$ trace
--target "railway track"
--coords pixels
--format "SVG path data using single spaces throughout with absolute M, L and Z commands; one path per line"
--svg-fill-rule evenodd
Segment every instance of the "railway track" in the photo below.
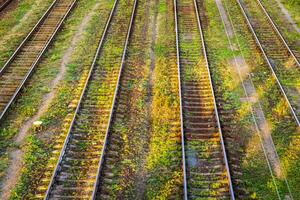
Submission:
M 225 199 L 235 199 L 235 196 L 232 184 L 226 149 L 219 119 L 212 81 L 210 75 L 209 63 L 206 56 L 206 52 L 202 29 L 201 20 L 198 9 L 198 2 L 191 0 L 179 0 L 176 8 L 176 0 L 175 1 L 175 10 L 178 9 L 176 19 L 178 24 L 177 31 L 177 45 L 178 65 L 180 74 L 181 90 L 182 115 L 184 142 L 183 146 L 185 158 L 182 159 L 186 165 L 185 172 L 186 172 L 185 199 L 206 199 L 210 198 Z
M 146 154 L 150 135 L 144 126 L 149 126 L 149 122 L 146 105 L 141 106 L 140 100 L 146 98 L 148 91 L 144 85 L 142 90 L 140 85 L 145 83 L 149 75 L 144 71 L 148 71 L 147 56 L 150 49 L 149 34 L 149 12 L 150 8 L 147 8 L 151 2 L 139 1 L 136 10 L 134 26 L 130 36 L 126 58 L 120 82 L 119 91 L 116 99 L 115 108 L 112 119 L 104 161 L 102 165 L 97 192 L 96 199 L 116 199 L 120 198 L 133 199 L 140 199 L 144 194 L 144 190 L 139 190 L 144 182 L 143 171 Z M 115 184 L 120 186 L 116 193 Z
M 37 65 L 53 39 L 61 27 L 64 21 L 74 6 L 77 0 L 55 0 L 30 32 L 5 64 L 0 70 L 0 120 L 3 118 L 11 104 L 13 103 L 21 90 L 22 89 Z
M 108 132 L 110 128 L 116 97 L 118 93 L 119 83 L 122 70 L 133 19 L 134 18 L 137 1 L 116 0 L 100 42 L 87 80 L 68 133 L 66 138 L 58 161 L 46 192 L 45 199 L 78 198 L 87 199 L 96 198 L 98 183 L 108 136 Z
M 274 34 L 277 34 L 277 36 L 281 41 L 284 47 L 285 45 L 286 49 L 289 52 L 285 55 L 288 57 L 292 57 L 292 58 L 294 61 L 296 66 L 300 67 L 300 64 L 298 59 L 297 58 L 296 53 L 294 53 L 293 49 L 291 49 L 287 42 L 281 33 L 276 25 L 276 24 L 271 17 L 262 3 L 262 1 L 261 0 L 257 0 L 257 4 L 258 4 L 262 11 L 265 15 L 265 19 L 266 17 L 269 22 L 269 24 L 272 26 Z
M 300 30 L 295 23 L 291 17 L 291 19 L 287 19 L 289 14 L 283 12 L 284 7 L 282 8 L 283 5 L 278 4 L 277 0 L 271 0 L 273 1 L 265 0 L 258 0 L 261 5 L 263 9 L 268 16 L 266 17 L 270 18 L 273 24 L 283 37 L 283 38 L 286 42 L 295 55 L 299 63 L 300 55 L 300 45 L 299 47 L 300 33 L 299 35 Z
M 300 108 L 299 104 L 300 102 L 299 85 L 298 81 L 300 77 L 300 66 L 298 61 L 293 52 L 289 47 L 280 33 L 276 27 L 274 23 L 265 10 L 262 4 L 258 1 L 237 0 L 237 2 L 256 41 L 267 63 L 270 68 L 275 79 L 283 95 L 298 126 L 300 126 L 299 118 L 300 116 Z
M 0 0 L 0 12 L 6 8 L 12 1 L 13 0 Z

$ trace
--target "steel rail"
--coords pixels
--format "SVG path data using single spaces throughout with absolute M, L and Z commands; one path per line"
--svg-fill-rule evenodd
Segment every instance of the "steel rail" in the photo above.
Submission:
M 67 145 L 69 141 L 72 129 L 75 122 L 76 117 L 81 107 L 81 103 L 83 99 L 86 92 L 87 87 L 91 78 L 91 76 L 93 72 L 104 41 L 107 34 L 108 29 L 111 23 L 111 20 L 115 11 L 116 6 L 119 0 L 115 0 L 114 4 L 111 11 L 100 40 L 90 69 L 81 94 L 80 98 L 78 103 L 73 117 L 68 131 L 67 136 L 64 142 L 63 147 L 58 160 L 51 177 L 51 180 L 48 186 L 45 196 L 44 200 L 45 200 L 49 199 L 51 190 L 53 185 L 61 162 L 66 150 Z
M 298 66 L 299 68 L 300 66 L 300 64 L 298 60 L 293 51 L 292 51 L 284 38 L 281 33 L 272 19 L 265 8 L 261 2 L 261 0 L 257 0 L 258 3 L 264 12 L 267 17 L 273 28 L 280 38 L 294 59 Z
M 247 24 L 251 31 L 255 39 L 256 43 L 259 47 L 268 65 L 271 70 L 274 77 L 282 93 L 285 98 L 292 113 L 293 117 L 294 117 L 298 127 L 300 126 L 300 123 L 298 118 L 287 96 L 284 89 L 281 84 L 281 83 L 278 78 L 267 56 L 256 34 L 246 13 L 246 12 L 240 1 L 241 0 L 236 0 L 241 9 L 242 12 L 246 20 Z
M 5 2 L 1 4 L 0 7 L 0 12 L 6 8 L 6 5 L 7 7 L 12 0 L 5 0 L 7 1 L 3 1 Z
M 0 121 L 1 121 L 12 103 L 16 100 L 15 99 L 29 78 L 32 74 L 33 71 L 41 59 L 43 55 L 56 35 L 64 21 L 67 17 L 77 1 L 78 0 L 73 0 L 73 2 L 70 6 L 66 13 L 57 26 L 51 37 L 49 39 L 42 50 L 38 55 L 38 56 L 30 67 L 29 70 L 23 79 L 21 83 L 7 104 L 4 109 L 0 114 Z M 0 78 L 5 68 L 6 69 L 17 54 L 32 35 L 37 28 L 46 18 L 58 0 L 55 0 L 44 14 L 40 19 L 35 26 L 23 41 L 1 70 L 0 71 Z
M 203 53 L 205 60 L 205 64 L 208 72 L 208 76 L 210 84 L 211 89 L 211 93 L 213 97 L 214 108 L 215 112 L 216 119 L 220 135 L 220 140 L 222 148 L 223 155 L 226 168 L 227 175 L 231 200 L 235 200 L 235 196 L 233 188 L 231 176 L 230 172 L 230 168 L 228 162 L 226 150 L 224 140 L 223 132 L 222 132 L 220 120 L 218 110 L 216 101 L 215 94 L 212 81 L 210 68 L 209 65 L 210 65 L 207 57 L 207 53 L 206 46 L 204 40 L 204 36 L 202 28 L 201 21 L 198 8 L 198 4 L 197 4 L 196 0 L 194 0 L 194 6 L 195 8 L 198 25 L 199 33 L 200 35 L 203 52 Z
M 94 185 L 94 189 L 93 191 L 92 198 L 93 200 L 96 199 L 97 187 L 99 183 L 100 175 L 102 167 L 102 165 L 104 161 L 105 152 L 107 144 L 109 132 L 110 129 L 112 124 L 113 112 L 114 112 L 116 99 L 119 92 L 120 82 L 123 70 L 125 63 L 126 56 L 127 50 L 128 45 L 131 34 L 131 31 L 135 15 L 136 11 L 137 3 L 138 0 L 134 0 L 134 3 L 131 15 L 130 21 L 126 38 L 123 50 L 122 58 L 120 66 L 120 68 L 118 76 L 117 83 L 114 94 L 111 111 L 110 112 L 109 120 L 104 139 L 104 143 L 103 145 L 101 154 L 98 166 L 98 168 L 96 176 L 96 181 Z
M 175 23 L 176 43 L 176 50 L 177 62 L 178 76 L 178 80 L 179 84 L 178 84 L 180 103 L 180 112 L 181 132 L 181 140 L 182 154 L 182 158 L 183 178 L 183 184 L 184 200 L 188 200 L 187 183 L 186 167 L 185 144 L 184 132 L 183 121 L 183 109 L 182 107 L 183 103 L 182 98 L 181 79 L 181 74 L 180 55 L 179 44 L 178 27 L 178 23 L 177 4 L 177 0 L 174 0 L 174 17 Z

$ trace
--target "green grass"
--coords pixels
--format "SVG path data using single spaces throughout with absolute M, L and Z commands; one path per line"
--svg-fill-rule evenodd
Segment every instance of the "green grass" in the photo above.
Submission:
M 22 196 L 25 194 L 29 184 L 34 184 L 31 179 L 31 177 L 39 177 L 39 171 L 43 171 L 44 167 L 42 163 L 46 162 L 48 158 L 50 152 L 48 148 L 45 148 L 45 144 L 39 139 L 35 136 L 31 136 L 27 137 L 26 142 L 26 146 L 25 144 L 23 148 L 24 154 L 23 161 L 24 165 L 21 172 L 22 175 L 20 179 L 16 188 L 12 191 L 10 199 L 24 199 L 25 196 Z
M 175 44 L 175 40 L 173 6 L 172 2 L 168 0 L 159 1 L 158 8 L 158 20 L 157 24 L 158 28 L 158 37 L 154 48 L 155 54 L 155 66 L 153 74 L 154 79 L 153 94 L 153 98 L 151 108 L 151 117 L 152 121 L 151 126 L 151 131 L 150 148 L 147 159 L 146 166 L 149 176 L 146 185 L 146 199 L 167 199 L 174 195 L 179 199 L 182 195 L 182 173 L 180 165 L 181 161 L 180 134 L 179 104 L 178 89 L 178 81 L 171 78 L 170 74 L 177 74 L 176 59 L 169 56 L 171 52 L 176 53 Z
M 5 14 L 0 20 L 0 27 L 1 27 L 0 31 L 0 35 L 2 38 L 5 34 L 6 36 L 7 31 L 12 31 L 9 29 L 11 29 L 17 25 L 19 25 L 23 22 L 24 23 L 22 19 L 27 14 L 33 9 L 37 9 L 38 5 L 39 6 L 41 7 L 37 10 L 41 10 L 39 13 L 43 13 L 43 9 L 40 8 L 46 8 L 48 7 L 46 6 L 51 4 L 49 3 L 53 1 L 37 1 L 29 0 L 25 0 L 20 2 L 19 2 L 16 8 L 13 10 Z M 33 21 L 35 20 L 30 20 Z
M 300 26 L 300 16 L 299 12 L 300 8 L 300 1 L 298 0 L 280 0 L 284 6 L 288 11 L 289 13 L 296 23 L 299 28 Z

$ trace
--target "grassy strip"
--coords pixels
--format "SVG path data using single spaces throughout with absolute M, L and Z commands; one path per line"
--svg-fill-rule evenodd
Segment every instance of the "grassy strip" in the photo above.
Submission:
M 155 81 L 153 101 L 152 110 L 152 134 L 150 144 L 150 150 L 147 162 L 147 169 L 150 175 L 147 184 L 147 190 L 146 199 L 165 199 L 175 194 L 179 198 L 181 194 L 182 174 L 180 164 L 181 153 L 180 148 L 180 123 L 178 118 L 179 114 L 178 112 L 173 112 L 179 109 L 179 103 L 176 96 L 176 85 L 170 85 L 171 81 L 168 72 L 170 70 L 170 66 L 167 60 L 161 58 L 156 61 L 158 67 L 154 71 Z
M 105 19 L 110 6 L 112 5 L 112 1 L 106 1 L 101 3 L 103 7 L 101 12 L 94 13 L 91 21 L 85 30 L 83 38 L 78 44 L 73 52 L 71 62 L 67 66 L 67 71 L 64 79 L 57 88 L 56 96 L 49 109 L 42 118 L 43 124 L 41 130 L 37 130 L 31 129 L 31 139 L 21 147 L 25 154 L 25 158 L 33 158 L 24 160 L 24 166 L 22 170 L 22 176 L 17 187 L 14 189 L 12 198 L 17 199 L 26 193 L 30 193 L 30 189 L 34 188 L 44 167 L 47 163 L 52 150 L 53 138 L 62 133 L 57 130 L 66 130 L 66 125 L 64 119 L 69 119 L 74 110 L 74 106 L 82 88 L 82 78 L 86 77 L 89 68 L 91 64 L 94 53 L 106 20 L 98 20 Z M 56 76 L 62 61 L 63 56 L 76 31 L 78 26 L 85 15 L 87 11 L 91 10 L 95 4 L 96 0 L 87 2 L 79 1 L 77 6 L 71 15 L 67 20 L 63 29 L 58 36 L 53 46 L 47 53 L 44 59 L 37 69 L 30 82 L 17 103 L 13 106 L 11 114 L 6 119 L 1 126 L 0 132 L 1 144 L 0 142 L 1 155 L 0 162 L 2 167 L 0 172 L 3 178 L 8 160 L 8 148 L 14 146 L 13 138 L 17 133 L 22 124 L 28 117 L 32 116 L 37 112 L 36 108 L 38 108 L 41 103 L 42 96 L 49 92 L 48 85 Z M 44 153 L 38 155 L 30 148 L 33 144 L 37 150 Z M 36 173 L 32 174 L 33 170 Z
M 251 117 L 249 103 L 240 101 L 245 95 L 241 85 L 240 80 L 236 71 L 233 67 L 234 56 L 239 56 L 239 52 L 231 52 L 227 38 L 220 16 L 218 9 L 214 2 L 215 1 L 205 1 L 205 5 L 208 25 L 204 30 L 208 53 L 208 58 L 210 63 L 213 82 L 219 87 L 216 88 L 216 94 L 217 98 L 223 101 L 221 116 L 221 123 L 228 126 L 235 127 L 229 132 L 224 131 L 228 152 L 236 152 L 231 156 L 236 157 L 237 153 L 239 156 L 239 163 L 233 165 L 238 165 L 242 175 L 232 173 L 233 177 L 241 180 L 240 185 L 241 187 L 246 189 L 248 197 L 246 198 L 276 198 L 275 194 L 272 190 L 272 181 L 260 143 L 259 139 L 254 130 L 252 130 L 253 124 Z M 251 50 L 246 46 L 247 40 L 240 40 L 242 50 L 244 55 L 247 56 L 251 55 Z M 232 121 L 228 122 L 226 113 L 233 114 Z M 226 140 L 226 137 L 233 138 L 235 139 L 235 143 Z M 231 160 L 230 155 L 228 160 Z
M 54 0 L 40 0 L 36 1 L 32 0 L 23 0 L 25 1 L 20 1 L 16 9 L 12 11 L 7 13 L 7 14 L 0 18 L 0 67 L 1 69 L 5 62 L 10 56 L 25 37 L 34 26 L 42 15 L 53 1 Z
M 147 160 L 146 166 L 149 173 L 149 177 L 146 186 L 146 199 L 167 199 L 172 197 L 180 199 L 182 196 L 182 178 L 181 163 L 180 130 L 179 107 L 178 86 L 175 43 L 174 20 L 173 3 L 169 0 L 161 1 L 157 4 L 158 8 L 158 37 L 154 48 L 156 60 L 155 67 L 153 74 L 154 79 L 153 94 L 153 99 L 151 111 L 152 118 L 151 131 L 150 148 Z
M 237 5 L 230 0 L 226 0 L 231 16 L 235 16 L 233 19 L 233 23 L 238 31 L 238 35 L 244 40 L 248 48 L 252 50 L 251 55 L 245 56 L 247 63 L 251 64 L 252 74 L 252 78 L 261 102 L 263 109 L 271 130 L 272 137 L 281 161 L 287 170 L 287 178 L 290 184 L 295 199 L 299 198 L 299 181 L 296 174 L 299 174 L 300 167 L 299 166 L 299 135 L 299 130 L 297 130 L 294 120 L 289 113 L 289 109 L 271 73 L 254 41 L 253 37 L 249 31 L 242 17 L 242 14 Z M 277 183 L 282 197 L 288 193 L 287 188 L 282 177 L 277 177 Z M 267 196 L 265 191 L 258 190 L 257 192 L 259 197 L 266 199 L 275 199 L 271 196 Z M 260 187 L 255 180 L 252 185 L 256 188 L 260 188 Z M 254 56 L 257 59 L 253 59 Z M 275 189 L 272 186 L 271 189 Z
M 296 0 L 280 0 L 281 2 L 284 6 L 289 12 L 289 13 L 294 20 L 298 27 L 300 27 L 300 16 L 299 12 L 300 8 L 300 1 Z

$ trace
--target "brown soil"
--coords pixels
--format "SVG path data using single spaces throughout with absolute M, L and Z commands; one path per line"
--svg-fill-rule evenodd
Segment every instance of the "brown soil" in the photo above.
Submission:
M 22 167 L 22 159 L 23 153 L 20 149 L 16 149 L 9 153 L 9 168 L 7 169 L 7 173 L 6 177 L 3 182 L 3 185 L 0 186 L 2 187 L 1 189 L 2 193 L 1 194 L 0 199 L 4 200 L 9 199 L 11 190 L 16 183 L 17 178 L 13 178 L 15 177 L 19 177 L 20 175 L 20 170 Z
M 201 22 L 204 30 L 205 29 L 207 28 L 209 23 L 209 19 L 206 13 L 206 8 L 204 4 L 204 1 L 200 1 L 198 5 L 198 7 L 199 15 L 200 15 L 202 20 Z M 201 10 L 202 12 L 199 11 Z

